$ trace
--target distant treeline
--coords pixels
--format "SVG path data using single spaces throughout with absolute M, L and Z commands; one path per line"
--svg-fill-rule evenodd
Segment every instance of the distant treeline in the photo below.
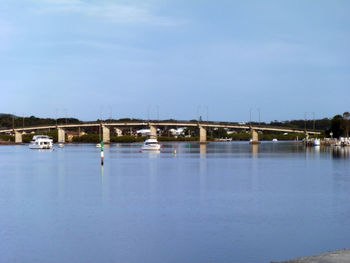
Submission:
M 330 119 L 327 118 L 314 120 L 297 120 L 285 121 L 281 122 L 276 120 L 269 123 L 262 123 L 262 125 L 278 127 L 287 127 L 301 129 L 313 130 L 313 129 L 324 132 L 326 136 L 330 136 L 332 132 L 333 137 L 337 138 L 341 136 L 349 137 L 350 127 L 350 112 L 345 112 L 341 115 L 336 115 Z M 257 122 L 253 124 L 258 124 Z
M 22 137 L 22 142 L 25 143 L 29 143 L 32 139 L 34 135 L 47 135 L 49 136 L 54 140 L 52 141 L 57 142 L 58 138 L 58 134 L 57 131 L 53 130 L 51 131 L 43 131 L 36 134 L 23 134 Z M 2 134 L 0 134 L 0 141 L 14 141 L 14 136 L 10 135 Z
M 302 129 L 313 130 L 313 129 L 321 131 L 326 131 L 330 129 L 331 127 L 332 120 L 327 118 L 323 118 L 325 119 L 311 120 L 300 120 L 282 121 L 278 121 L 276 120 L 269 123 L 263 123 L 262 125 L 278 127 L 285 127 L 297 129 Z
M 52 118 L 40 118 L 33 116 L 27 117 L 17 116 L 9 114 L 0 114 L 0 128 L 17 128 L 33 126 L 47 125 L 51 125 L 71 123 L 80 123 L 84 122 L 76 118 L 58 118 L 57 120 Z M 281 122 L 277 121 L 273 121 L 269 123 L 263 123 L 252 122 L 254 125 L 279 126 L 294 128 L 303 129 L 306 127 L 308 129 L 312 129 L 315 125 L 315 129 L 325 131 L 331 128 L 332 119 L 324 118 L 325 119 L 314 120 L 316 121 L 310 120 L 299 120 L 283 121 Z M 105 122 L 115 122 L 138 121 L 146 121 L 140 119 L 123 118 L 119 119 L 112 119 L 102 120 Z M 176 122 L 176 120 L 171 119 L 167 121 L 172 121 Z M 190 120 L 195 122 L 197 120 Z M 95 120 L 98 122 L 99 120 Z
M 18 128 L 34 126 L 47 125 L 65 124 L 68 123 L 81 123 L 81 121 L 75 118 L 58 118 L 56 123 L 56 119 L 48 118 L 38 118 L 33 116 L 27 117 L 22 117 L 16 116 L 9 114 L 0 114 L 0 128 Z

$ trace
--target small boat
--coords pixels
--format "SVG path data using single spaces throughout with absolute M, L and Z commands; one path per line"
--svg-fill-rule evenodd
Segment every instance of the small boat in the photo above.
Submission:
M 314 139 L 314 146 L 320 146 L 320 139 L 316 139 L 318 138 Z
M 29 145 L 29 148 L 32 149 L 52 149 L 53 147 L 53 141 L 51 137 L 44 135 L 34 135 Z
M 271 142 L 277 142 L 279 140 L 275 138 L 271 140 L 273 141 Z
M 96 143 L 96 148 L 101 148 L 101 144 L 99 142 L 97 145 Z
M 232 138 L 218 138 L 214 140 L 217 142 L 231 142 L 232 140 Z
M 142 150 L 144 150 L 159 151 L 161 147 L 162 146 L 158 143 L 157 139 L 147 139 L 146 141 L 145 139 L 144 145 L 143 143 Z
M 64 147 L 64 143 L 60 143 L 57 145 L 61 148 L 63 148 Z

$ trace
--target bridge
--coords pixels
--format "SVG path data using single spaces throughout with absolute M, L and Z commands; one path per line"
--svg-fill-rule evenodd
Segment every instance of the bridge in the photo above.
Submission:
M 135 127 L 149 127 L 151 137 L 156 138 L 157 136 L 157 127 L 172 127 L 176 126 L 185 127 L 197 127 L 199 130 L 199 143 L 207 143 L 207 129 L 214 128 L 222 128 L 235 129 L 250 130 L 252 135 L 252 144 L 259 143 L 259 135 L 258 131 L 270 131 L 294 133 L 306 134 L 307 138 L 310 135 L 317 135 L 321 133 L 318 131 L 297 129 L 282 127 L 277 127 L 254 125 L 242 125 L 234 123 L 210 122 L 184 121 L 128 121 L 124 122 L 100 122 L 86 123 L 68 124 L 50 125 L 5 129 L 0 130 L 0 133 L 14 133 L 15 137 L 15 143 L 22 143 L 22 133 L 26 131 L 36 131 L 52 129 L 58 129 L 58 143 L 65 143 L 65 129 L 92 127 L 100 127 L 102 130 L 102 138 L 105 143 L 110 143 L 110 128 Z

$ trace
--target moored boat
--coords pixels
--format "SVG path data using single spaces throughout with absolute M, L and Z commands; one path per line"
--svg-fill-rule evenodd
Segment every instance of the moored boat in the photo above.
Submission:
M 34 135 L 29 145 L 29 148 L 32 149 L 52 149 L 53 145 L 53 140 L 49 136 L 43 135 Z
M 320 139 L 316 139 L 318 138 L 314 139 L 314 146 L 320 146 L 320 142 L 321 144 Z
M 217 142 L 231 142 L 232 140 L 232 138 L 218 138 L 214 140 Z
M 144 150 L 159 151 L 161 147 L 162 146 L 158 143 L 157 139 L 147 139 L 146 141 L 145 139 L 144 145 L 143 143 L 142 150 Z

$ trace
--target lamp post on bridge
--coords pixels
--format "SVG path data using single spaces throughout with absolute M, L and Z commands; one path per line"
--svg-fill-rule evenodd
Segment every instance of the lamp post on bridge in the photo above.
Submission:
M 252 110 L 250 107 L 250 111 L 249 115 L 250 113 L 249 126 L 252 127 L 252 122 L 251 124 L 252 120 Z

